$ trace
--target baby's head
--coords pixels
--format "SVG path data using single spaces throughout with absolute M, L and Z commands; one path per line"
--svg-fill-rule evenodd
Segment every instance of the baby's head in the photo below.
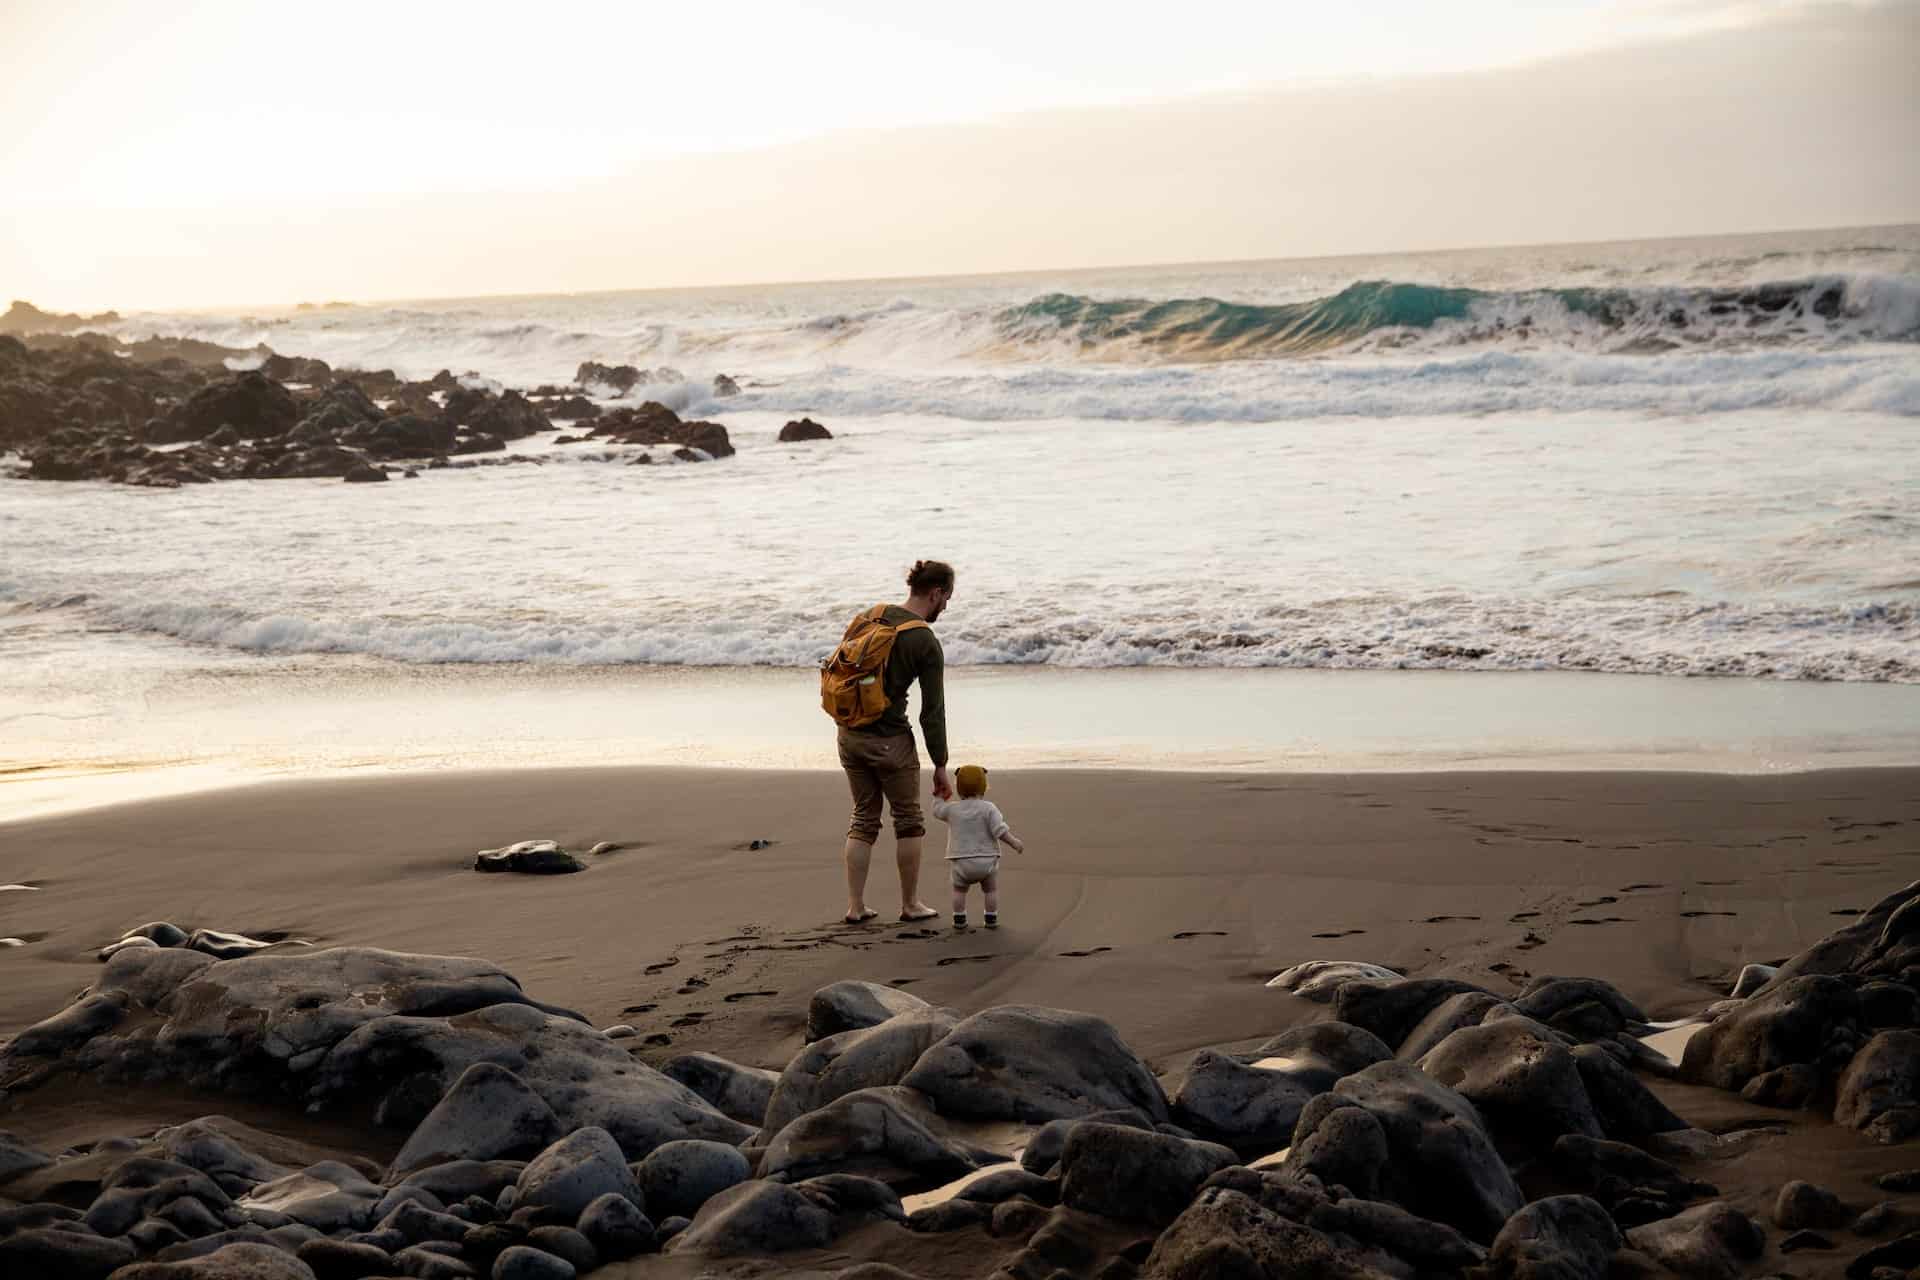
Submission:
M 988 789 L 988 771 L 985 767 L 977 765 L 966 765 L 958 768 L 955 773 L 955 782 L 957 793 L 961 798 L 971 798 L 984 796 Z

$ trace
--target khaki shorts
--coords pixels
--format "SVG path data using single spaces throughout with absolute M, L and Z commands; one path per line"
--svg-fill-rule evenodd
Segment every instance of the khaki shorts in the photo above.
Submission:
M 1000 855 L 973 855 L 948 860 L 952 887 L 957 890 L 963 890 L 974 884 L 981 883 L 996 873 L 1000 862 Z
M 853 801 L 853 811 L 848 838 L 870 845 L 876 841 L 881 829 L 883 799 L 890 812 L 897 840 L 925 836 L 919 789 L 920 761 L 913 733 L 881 737 L 841 729 L 838 736 L 839 759 L 846 772 Z

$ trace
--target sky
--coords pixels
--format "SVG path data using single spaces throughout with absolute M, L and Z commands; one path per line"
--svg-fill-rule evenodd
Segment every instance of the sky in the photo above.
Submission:
M 1104 5 L 979 0 L 964 9 L 861 2 L 705 5 L 550 3 L 141 3 L 1 0 L 0 294 L 62 309 L 209 306 L 1039 269 L 1920 221 L 1920 0 L 1582 0 Z

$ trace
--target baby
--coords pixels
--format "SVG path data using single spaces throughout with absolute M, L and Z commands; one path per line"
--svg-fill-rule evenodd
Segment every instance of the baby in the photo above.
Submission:
M 949 826 L 947 855 L 953 891 L 953 925 L 956 930 L 967 927 L 967 887 L 976 883 L 982 885 L 985 927 L 998 927 L 998 890 L 999 842 L 1022 854 L 1025 844 L 1012 833 L 998 807 L 984 798 L 988 787 L 986 767 L 968 764 L 956 770 L 954 780 L 958 798 L 950 802 L 935 798 L 932 803 L 933 814 Z

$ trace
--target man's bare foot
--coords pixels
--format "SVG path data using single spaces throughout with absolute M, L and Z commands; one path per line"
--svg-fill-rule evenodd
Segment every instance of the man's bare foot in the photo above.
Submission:
M 935 918 L 940 913 L 923 903 L 917 902 L 903 909 L 899 918 L 903 922 L 916 922 Z
M 879 913 L 873 909 L 861 907 L 850 909 L 843 918 L 843 922 L 850 925 L 862 924 L 877 917 Z

